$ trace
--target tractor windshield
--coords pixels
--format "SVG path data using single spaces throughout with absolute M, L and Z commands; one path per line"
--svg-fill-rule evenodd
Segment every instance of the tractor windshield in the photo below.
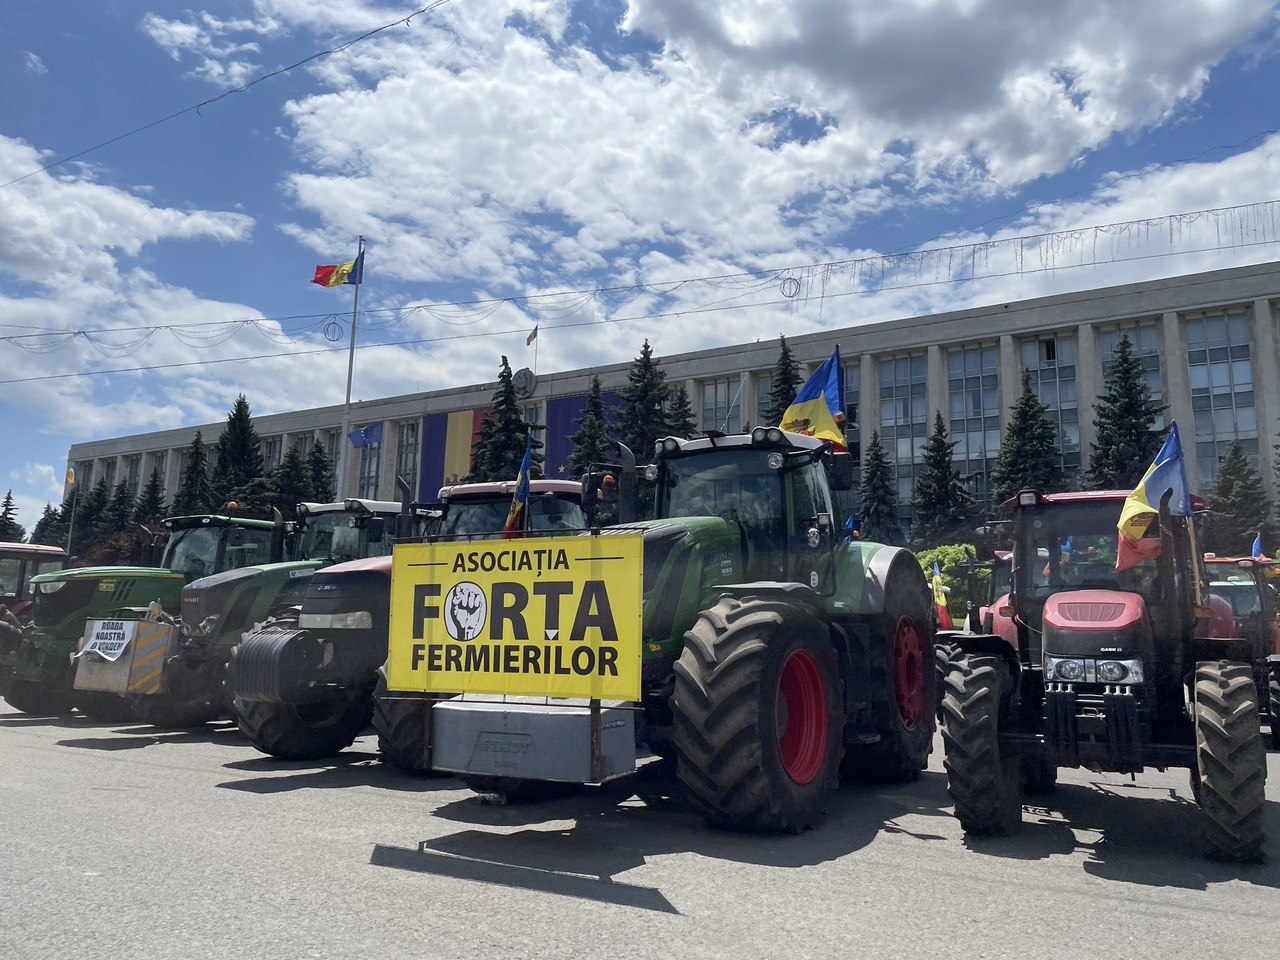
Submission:
M 390 554 L 395 531 L 395 518 L 374 514 L 335 511 L 308 515 L 295 550 L 295 560 L 332 560 L 336 562 Z
M 180 530 L 173 533 L 168 543 L 162 565 L 170 570 L 184 574 L 190 581 L 227 570 L 237 569 L 270 561 L 271 554 L 272 530 L 265 528 L 199 526 Z
M 439 530 L 440 535 L 450 537 L 494 536 L 505 528 L 513 499 L 506 496 L 490 497 L 469 497 L 450 501 Z M 547 533 L 564 530 L 583 529 L 588 523 L 580 504 L 567 498 L 535 493 L 531 495 L 529 503 L 529 527 L 530 531 Z

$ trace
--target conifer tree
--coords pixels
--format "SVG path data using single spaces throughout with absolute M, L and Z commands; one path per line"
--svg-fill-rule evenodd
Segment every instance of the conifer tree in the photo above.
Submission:
M 253 424 L 249 404 L 244 394 L 239 394 L 227 419 L 227 424 L 216 442 L 213 467 L 209 477 L 214 502 L 220 503 L 230 499 L 233 491 L 264 475 L 264 464 L 261 448 L 261 440 Z
M 608 418 L 599 378 L 592 376 L 583 415 L 573 421 L 580 429 L 569 438 L 573 448 L 568 461 L 568 476 L 573 479 L 580 479 L 593 463 L 612 462 L 614 458 L 614 450 L 607 423 Z
M 208 475 L 206 454 L 201 431 L 197 431 L 187 451 L 183 473 L 173 500 L 172 513 L 177 516 L 197 515 L 209 512 L 213 507 L 214 498 Z
M 93 547 L 102 539 L 101 530 L 102 516 L 112 495 L 104 475 L 89 490 L 80 493 L 74 513 L 74 527 L 71 553 L 82 553 Z
M 1090 489 L 1132 489 L 1144 474 L 1160 447 L 1161 437 L 1154 429 L 1156 419 L 1165 408 L 1153 400 L 1138 356 L 1134 355 L 1128 335 L 1122 335 L 1108 367 L 1105 390 L 1094 406 L 1096 440 L 1092 443 L 1086 479 Z
M 779 356 L 772 370 L 766 426 L 776 426 L 781 424 L 784 413 L 794 400 L 801 382 L 798 364 L 791 352 L 784 336 L 780 336 Z
M 635 359 L 628 373 L 628 386 L 621 391 L 622 406 L 614 414 L 620 438 L 632 451 L 638 462 L 650 462 L 654 453 L 656 441 L 669 434 L 667 406 L 672 392 L 662 368 L 654 359 L 651 345 L 646 338 L 639 356 Z
M 67 525 L 64 516 L 70 516 L 69 510 L 54 508 L 52 504 L 46 503 L 43 513 L 32 530 L 29 542 L 39 544 L 50 545 L 62 547 L 66 545 Z
M 519 473 L 526 447 L 526 437 L 532 436 L 531 478 L 540 477 L 543 456 L 539 451 L 544 447 L 537 434 L 544 427 L 526 422 L 515 392 L 512 373 L 507 357 L 502 355 L 498 386 L 493 396 L 493 407 L 483 420 L 480 433 L 473 448 L 471 481 L 513 481 Z
M 923 471 L 916 479 L 914 488 L 913 509 L 914 519 L 912 533 L 914 541 L 925 548 L 947 543 L 960 532 L 972 508 L 972 501 L 954 464 L 953 453 L 958 441 L 951 440 L 940 411 L 935 411 L 934 430 L 925 443 L 922 455 Z
M 900 520 L 897 487 L 894 468 L 881 441 L 879 431 L 874 431 L 870 442 L 864 452 L 863 476 L 860 493 L 862 514 L 862 521 L 859 529 L 862 539 L 874 542 L 898 545 L 905 545 Z
M 1023 370 L 1022 393 L 1011 409 L 1011 417 L 1002 442 L 992 476 L 993 494 L 997 503 L 1003 502 L 1023 489 L 1035 489 L 1045 492 L 1054 492 L 1063 488 L 1063 473 L 1060 454 L 1056 445 L 1053 426 L 1047 418 L 1048 407 L 1032 392 L 1029 371 Z
M 103 538 L 131 530 L 138 500 L 133 494 L 127 481 L 122 479 L 114 489 L 101 518 L 100 533 Z
M 22 542 L 26 536 L 26 531 L 16 519 L 17 510 L 11 487 L 0 504 L 0 542 Z
M 300 502 L 311 501 L 314 489 L 307 461 L 303 454 L 300 442 L 296 440 L 291 443 L 280 464 L 273 473 L 275 492 L 275 505 L 287 519 L 293 519 L 296 515 L 296 505 Z
M 334 497 L 335 468 L 322 443 L 314 442 L 307 454 L 306 463 L 310 483 L 308 499 L 317 502 L 332 502 Z
M 154 466 L 149 478 L 138 498 L 134 516 L 135 523 L 145 525 L 161 521 L 166 515 L 166 503 L 164 493 L 164 485 L 158 466 Z
M 668 435 L 683 439 L 690 439 L 696 431 L 696 422 L 692 408 L 690 397 L 684 384 L 680 384 L 673 391 L 668 405 L 666 431 Z
M 1273 539 L 1272 512 L 1260 479 L 1251 465 L 1241 442 L 1234 439 L 1220 460 L 1216 479 L 1211 493 L 1212 507 L 1203 547 L 1206 551 L 1215 552 L 1222 556 L 1249 556 L 1256 536 L 1262 534 L 1264 547 L 1269 551 L 1276 548 L 1266 546 Z

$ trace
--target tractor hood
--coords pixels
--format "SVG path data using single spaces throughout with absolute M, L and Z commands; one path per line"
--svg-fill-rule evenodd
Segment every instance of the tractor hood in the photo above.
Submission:
M 1143 657 L 1151 652 L 1151 627 L 1145 602 L 1139 594 L 1108 590 L 1081 590 L 1054 594 L 1046 600 L 1043 612 L 1043 648 L 1046 656 L 1071 657 L 1096 657 L 1102 655 L 1118 659 Z
M 66 568 L 58 571 L 39 574 L 31 578 L 31 584 L 62 582 L 73 580 L 100 579 L 116 577 L 147 577 L 184 579 L 183 574 L 162 568 L 135 566 L 100 566 L 96 567 Z
M 392 573 L 393 559 L 390 555 L 359 559 L 331 565 L 324 568 L 323 572 L 325 576 L 338 575 L 353 573 L 375 573 L 383 575 L 389 579 Z

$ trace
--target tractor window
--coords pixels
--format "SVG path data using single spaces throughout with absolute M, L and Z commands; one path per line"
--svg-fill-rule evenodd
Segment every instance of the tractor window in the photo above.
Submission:
M 170 539 L 163 565 L 169 570 L 181 573 L 190 580 L 198 579 L 218 572 L 216 568 L 219 542 L 219 530 L 208 527 L 198 527 L 178 531 Z
M 810 521 L 822 513 L 835 520 L 829 496 L 829 489 L 823 468 L 818 464 L 810 464 L 799 469 L 790 471 L 786 475 L 791 498 L 790 523 L 789 536 L 802 535 L 808 527 Z
M 219 571 L 237 569 L 270 562 L 271 558 L 272 530 L 255 528 L 230 527 L 225 529 L 225 544 L 222 565 Z
M 511 498 L 502 498 L 470 499 L 449 502 L 440 530 L 441 535 L 451 537 L 493 536 L 501 532 L 505 527 L 511 504 Z
M 734 450 L 673 458 L 667 461 L 665 490 L 660 493 L 666 501 L 661 515 L 672 517 L 718 516 L 741 523 L 752 534 L 775 537 L 783 530 L 781 475 L 767 466 L 767 451 L 739 448 Z
M 17 595 L 21 584 L 21 574 L 22 560 L 14 558 L 2 558 L 0 562 L 0 596 L 13 597 Z
M 571 500 L 550 495 L 535 495 L 531 497 L 529 517 L 531 529 L 535 531 L 554 531 L 586 528 L 586 515 L 579 504 Z
M 1028 592 L 1031 599 L 1042 601 L 1052 594 L 1065 590 L 1092 589 L 1130 590 L 1150 596 L 1157 568 L 1154 559 L 1145 560 L 1135 568 L 1121 573 L 1116 573 L 1118 504 L 1081 504 L 1060 506 L 1028 512 L 1026 528 L 1029 536 L 1020 546 L 1014 561 L 1019 589 Z

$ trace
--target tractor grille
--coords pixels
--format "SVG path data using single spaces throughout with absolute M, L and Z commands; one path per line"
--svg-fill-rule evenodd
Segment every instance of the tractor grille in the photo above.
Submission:
M 1120 617 L 1125 608 L 1124 604 L 1106 601 L 1092 601 L 1090 602 L 1065 602 L 1057 605 L 1057 610 L 1062 618 L 1069 621 L 1079 623 L 1091 623 L 1110 622 Z
M 89 605 L 99 584 L 97 580 L 89 579 L 74 579 L 66 582 L 62 588 L 54 593 L 47 594 L 37 590 L 35 597 L 33 618 L 35 625 L 44 629 L 54 628 L 72 615 L 78 613 L 82 616 Z

